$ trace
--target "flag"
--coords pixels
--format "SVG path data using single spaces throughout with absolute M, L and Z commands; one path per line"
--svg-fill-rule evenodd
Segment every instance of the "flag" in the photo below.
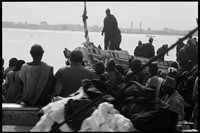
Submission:
M 87 15 L 86 6 L 86 2 L 84 2 L 84 9 L 83 13 L 82 18 L 84 25 L 84 30 L 86 42 L 86 47 L 89 42 L 89 38 L 87 25 L 87 21 L 86 20 L 88 19 Z

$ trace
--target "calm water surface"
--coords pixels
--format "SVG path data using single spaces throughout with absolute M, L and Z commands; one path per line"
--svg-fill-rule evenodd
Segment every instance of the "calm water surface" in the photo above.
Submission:
M 70 31 L 59 31 L 39 30 L 17 29 L 3 28 L 2 35 L 2 56 L 5 61 L 4 67 L 8 67 L 8 62 L 10 58 L 15 57 L 18 59 L 22 59 L 26 61 L 26 62 L 33 61 L 29 52 L 32 45 L 36 43 L 41 44 L 45 50 L 42 61 L 46 62 L 54 67 L 54 74 L 58 68 L 65 66 L 65 58 L 63 54 L 63 51 L 65 47 L 71 50 L 77 47 L 80 47 L 84 41 L 85 43 L 84 32 Z M 139 40 L 140 40 L 144 43 L 148 42 L 148 37 L 144 34 L 122 34 L 122 41 L 120 46 L 123 50 L 127 50 L 132 56 L 134 50 L 137 45 Z M 170 46 L 178 40 L 181 36 L 156 35 L 155 35 L 153 44 L 156 52 L 158 48 L 164 44 L 168 44 Z M 100 32 L 89 32 L 89 37 L 91 42 L 94 42 L 95 46 L 101 45 L 102 48 L 104 48 L 103 42 L 104 38 Z M 165 56 L 165 60 L 169 60 L 176 61 L 176 47 L 170 51 L 168 56 Z

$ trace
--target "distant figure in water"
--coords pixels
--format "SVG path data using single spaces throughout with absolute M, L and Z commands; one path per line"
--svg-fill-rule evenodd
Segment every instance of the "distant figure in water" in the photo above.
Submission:
M 162 53 L 168 49 L 168 44 L 164 44 L 163 46 L 162 44 L 162 48 L 161 46 L 157 51 L 157 55 L 161 54 Z M 164 61 L 164 58 L 165 54 L 159 58 L 159 60 Z M 168 55 L 168 51 L 166 54 Z
M 104 49 L 107 50 L 107 49 L 114 50 L 116 49 L 116 44 L 115 46 L 117 32 L 119 33 L 117 20 L 116 19 L 114 15 L 112 15 L 110 9 L 106 9 L 106 17 L 104 19 L 104 26 L 102 32 L 102 37 L 103 35 L 105 36 L 104 41 Z
M 150 58 L 154 57 L 155 55 L 154 46 L 152 45 L 153 41 L 153 38 L 149 38 L 149 43 L 143 44 L 141 50 L 142 51 L 141 54 L 142 52 L 141 57 Z
M 134 55 L 137 56 L 141 56 L 142 52 L 141 54 L 142 41 L 138 41 L 138 47 L 137 45 L 134 51 Z
M 19 75 L 23 84 L 23 86 L 22 99 L 21 104 L 34 105 L 44 105 L 48 104 L 51 100 L 50 94 L 54 77 L 53 72 L 53 67 L 48 65 L 48 64 L 41 61 L 43 56 L 44 51 L 41 45 L 37 44 L 34 44 L 31 48 L 30 53 L 34 61 L 23 64 L 19 73 Z

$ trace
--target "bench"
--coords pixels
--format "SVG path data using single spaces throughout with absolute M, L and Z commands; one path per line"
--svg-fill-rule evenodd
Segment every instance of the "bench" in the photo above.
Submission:
M 26 106 L 18 104 L 12 103 L 2 103 L 2 116 L 3 120 L 2 121 L 2 125 L 11 125 L 28 126 L 35 126 L 35 125 L 39 120 L 40 119 L 37 114 L 39 114 L 38 113 L 42 107 L 34 106 Z

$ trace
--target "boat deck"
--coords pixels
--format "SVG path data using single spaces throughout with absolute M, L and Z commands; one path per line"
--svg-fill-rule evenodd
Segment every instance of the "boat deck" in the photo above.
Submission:
M 34 127 L 32 126 L 23 126 L 9 125 L 2 125 L 2 132 L 30 132 L 30 130 Z
M 2 126 L 7 125 L 12 126 L 10 125 L 19 126 L 34 126 L 39 120 L 40 119 L 37 114 L 41 108 L 42 107 L 36 107 L 24 106 L 19 104 L 7 103 L 3 103 L 2 106 Z

